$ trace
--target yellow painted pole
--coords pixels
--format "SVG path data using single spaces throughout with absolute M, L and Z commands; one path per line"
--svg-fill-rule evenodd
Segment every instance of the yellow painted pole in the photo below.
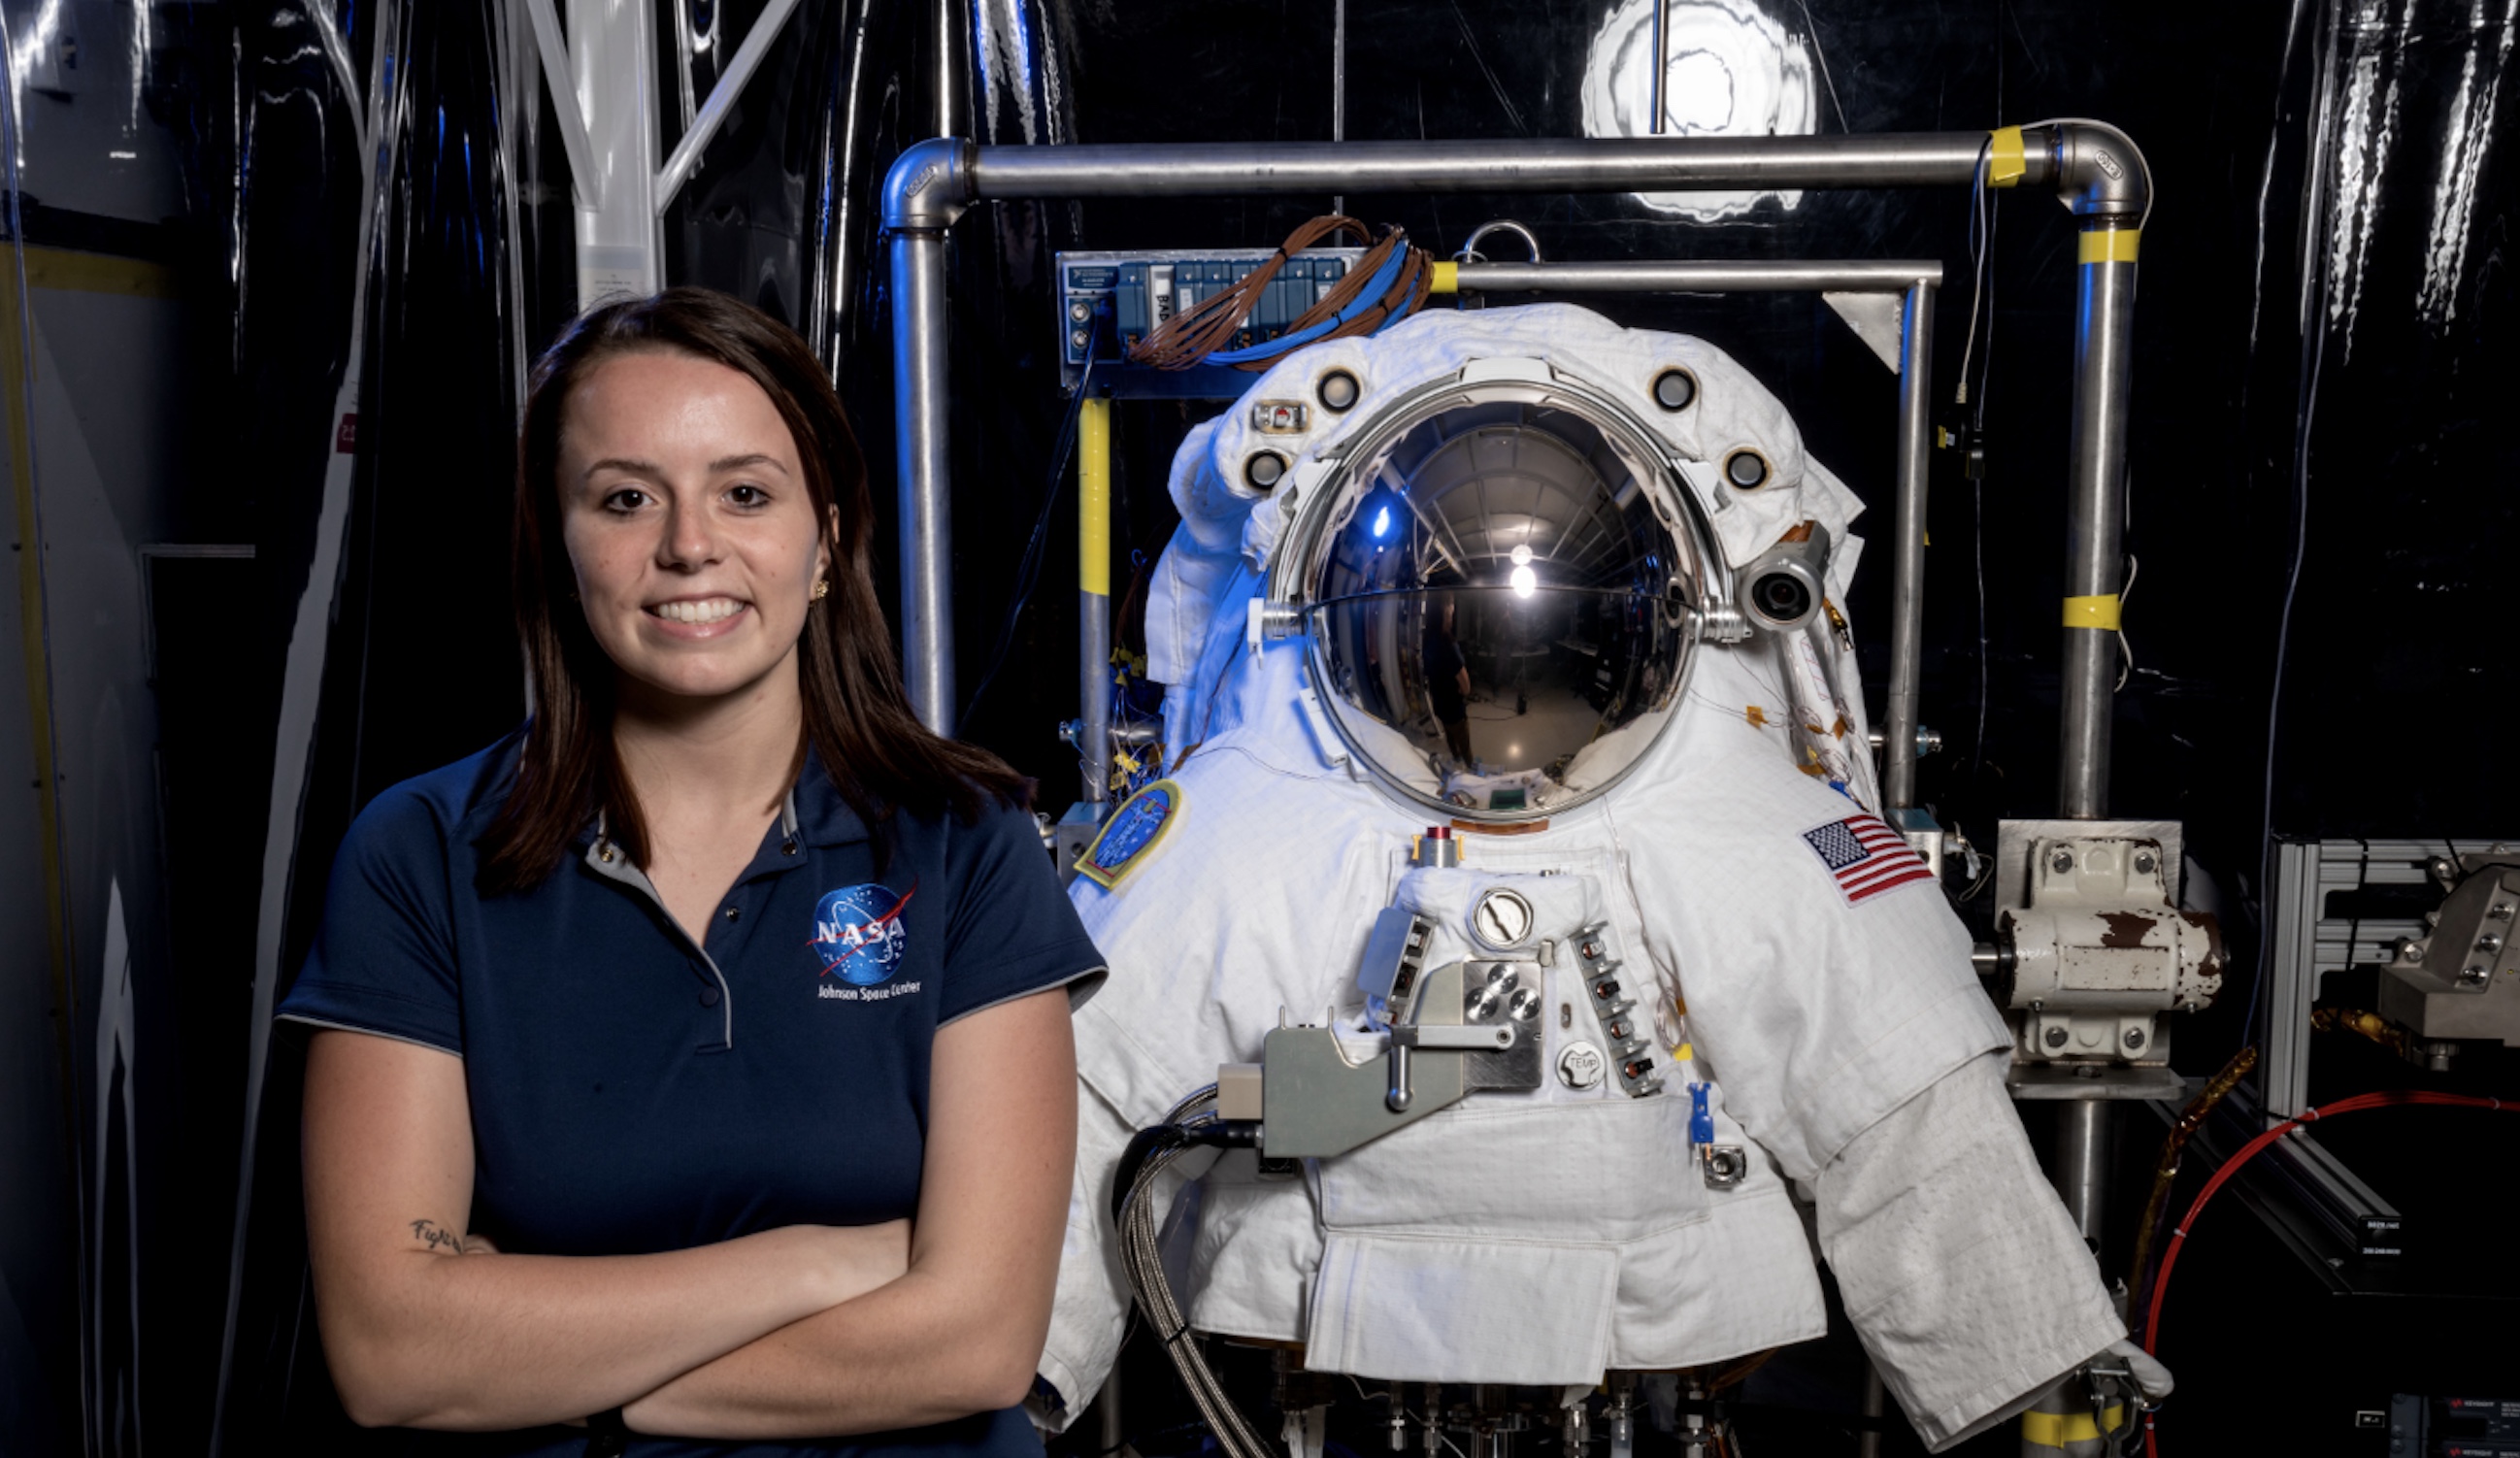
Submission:
M 1091 396 L 1079 404 L 1079 680 L 1082 731 L 1077 737 L 1084 800 L 1100 809 L 1109 798 L 1112 706 L 1110 583 L 1110 401 Z

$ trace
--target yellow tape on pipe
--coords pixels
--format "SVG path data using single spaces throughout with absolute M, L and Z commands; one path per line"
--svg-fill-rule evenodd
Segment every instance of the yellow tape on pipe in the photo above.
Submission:
M 2141 230 L 2134 228 L 2095 228 L 2080 233 L 2078 248 L 2078 263 L 2085 264 L 2113 262 L 2136 263 Z
M 1459 265 L 1457 261 L 1434 261 L 1429 266 L 1429 294 L 1434 295 L 1451 295 L 1458 293 L 1458 275 Z
M 2063 625 L 2070 627 L 2115 632 L 2121 625 L 2120 610 L 2121 600 L 2117 594 L 2068 597 L 2063 600 Z
M 2026 173 L 2025 142 L 2022 128 L 2017 126 L 1997 129 L 1992 132 L 1988 162 L 1988 185 L 1997 188 L 2014 187 Z
M 1108 597 L 1110 573 L 1110 442 L 1109 400 L 1091 396 L 1079 404 L 1079 578 L 1082 591 Z
M 2097 1441 L 2104 1430 L 2113 1432 L 2125 1424 L 2125 1410 L 2121 1404 L 2104 1409 L 2097 1421 L 2088 1412 L 2062 1414 L 2032 1411 L 2022 1413 L 2022 1437 L 2025 1446 L 2043 1446 L 2061 1450 L 2071 1443 Z

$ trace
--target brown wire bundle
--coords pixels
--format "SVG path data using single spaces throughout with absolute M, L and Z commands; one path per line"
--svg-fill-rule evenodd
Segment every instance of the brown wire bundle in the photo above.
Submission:
M 2253 1069 L 2259 1056 L 2256 1047 L 2243 1047 L 2204 1086 L 2176 1122 L 2164 1142 L 2147 1207 L 2138 1225 L 2132 1257 L 2130 1289 L 2137 1292 L 2145 1290 L 2146 1264 L 2152 1243 L 2180 1169 L 2184 1148 L 2217 1104 Z
M 1290 334 L 1329 319 L 1353 302 L 1396 249 L 1405 252 L 1395 281 L 1378 299 L 1339 327 L 1321 336 L 1325 340 L 1373 333 L 1388 319 L 1414 314 L 1427 298 L 1432 280 L 1431 260 L 1425 251 L 1407 245 L 1405 230 L 1387 226 L 1377 241 L 1367 224 L 1342 214 L 1315 218 L 1296 230 L 1277 251 L 1235 285 L 1171 317 L 1127 351 L 1129 363 L 1167 370 L 1189 369 L 1229 347 L 1279 270 L 1292 256 L 1335 234 L 1348 234 L 1367 246 L 1367 251 L 1323 297 L 1286 327 Z M 1238 362 L 1238 369 L 1263 371 L 1278 362 L 1271 358 Z

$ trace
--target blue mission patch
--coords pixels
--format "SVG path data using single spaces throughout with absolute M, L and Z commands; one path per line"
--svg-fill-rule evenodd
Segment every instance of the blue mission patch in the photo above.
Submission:
M 1076 867 L 1077 873 L 1110 889 L 1156 843 L 1187 803 L 1184 793 L 1174 781 L 1161 780 L 1141 791 L 1117 809 L 1083 854 Z

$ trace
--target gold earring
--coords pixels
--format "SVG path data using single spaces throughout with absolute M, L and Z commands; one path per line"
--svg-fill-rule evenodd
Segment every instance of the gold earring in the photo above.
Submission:
M 815 582 L 810 593 L 810 601 L 818 602 L 824 600 L 830 594 L 830 582 L 828 578 L 822 578 Z

